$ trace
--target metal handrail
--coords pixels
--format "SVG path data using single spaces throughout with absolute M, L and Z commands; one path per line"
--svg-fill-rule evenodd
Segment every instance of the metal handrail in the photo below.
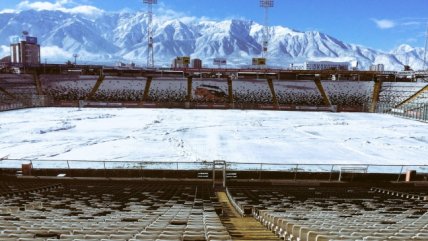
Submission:
M 394 104 L 388 103 L 378 103 L 377 108 L 377 112 L 380 113 L 389 114 L 394 116 L 406 118 L 420 121 L 424 122 L 428 122 L 428 103 L 424 103 L 408 104 L 405 106 L 398 108 L 396 108 Z
M 214 169 L 217 161 L 183 162 L 176 161 L 174 162 L 161 162 L 139 161 L 119 161 L 105 160 L 101 161 L 93 160 L 48 160 L 26 159 L 14 159 L 0 158 L 0 168 L 9 169 L 20 169 L 22 164 L 26 164 L 31 163 L 35 169 L 63 169 L 67 170 L 76 169 L 111 170 L 115 169 L 166 170 L 176 170 L 209 171 Z M 342 168 L 356 167 L 357 166 L 364 167 L 367 173 L 380 173 L 397 175 L 397 182 L 401 179 L 404 171 L 412 170 L 416 170 L 420 173 L 428 173 L 428 164 L 403 165 L 373 164 L 311 164 L 297 164 L 275 163 L 251 163 L 229 162 L 224 162 L 223 186 L 226 186 L 227 171 L 247 171 L 258 172 L 260 178 L 262 172 L 271 171 L 294 173 L 294 180 L 297 180 L 298 173 L 307 172 L 329 173 L 329 181 L 331 181 L 334 173 L 342 174 Z M 37 162 L 42 163 L 52 162 L 59 163 L 64 163 L 63 168 L 52 165 L 45 167 L 34 167 Z M 70 163 L 74 162 L 90 164 L 84 167 L 80 166 L 71 169 Z M 111 163 L 122 164 L 121 166 L 114 166 L 110 167 L 106 165 Z M 238 169 L 229 169 L 232 164 L 241 167 Z M 249 169 L 246 165 L 254 165 L 260 167 Z M 274 166 L 279 168 L 273 169 L 267 169 L 266 166 Z M 318 167 L 315 169 L 309 169 L 306 167 Z M 213 185 L 216 183 L 213 178 Z M 319 167 L 329 167 L 323 169 Z M 368 171 L 373 169 L 376 171 Z M 100 165 L 93 165 L 97 163 Z M 14 164 L 8 164 L 15 162 Z
M 378 164 L 356 163 L 333 163 L 329 164 L 321 163 L 265 163 L 237 162 L 225 162 L 227 170 L 238 170 L 245 171 L 249 170 L 254 171 L 269 171 L 274 170 L 283 171 L 287 170 L 292 172 L 305 171 L 309 167 L 316 167 L 318 172 L 322 172 L 324 170 L 319 167 L 329 167 L 325 172 L 335 171 L 335 168 L 352 167 L 366 167 L 369 173 L 370 168 L 400 168 L 403 170 L 407 167 L 411 167 L 428 168 L 428 164 Z M 194 170 L 201 170 L 197 167 L 213 168 L 212 167 L 216 162 L 208 161 L 140 161 L 132 160 L 128 161 L 102 160 L 62 160 L 32 159 L 0 159 L 0 165 L 12 162 L 29 163 L 46 163 L 53 162 L 66 164 L 71 170 L 70 163 L 88 163 L 93 164 L 95 163 L 102 164 L 103 168 L 101 169 L 110 169 L 105 165 L 110 164 L 140 164 L 126 168 L 141 168 L 141 166 L 154 166 L 158 165 L 165 166 L 169 166 L 175 169 L 180 169 L 180 165 L 184 165 L 190 167 L 194 166 Z M 270 167 L 279 167 L 277 168 L 268 168 Z M 230 168 L 233 166 L 238 168 Z M 244 166 L 252 166 L 251 168 Z
M 135 163 L 158 164 L 174 164 L 178 163 L 187 164 L 213 164 L 213 161 L 149 161 L 127 160 L 95 160 L 61 159 L 25 159 L 27 158 L 20 159 L 9 158 L 5 159 L 0 159 L 0 163 L 3 161 L 11 161 L 34 162 L 75 162 L 98 163 Z M 427 160 L 427 164 L 382 164 L 360 163 L 298 163 L 279 163 L 257 162 L 235 162 L 225 161 L 228 166 L 232 165 L 258 165 L 281 166 L 333 166 L 366 166 L 393 167 L 410 166 L 419 166 L 428 167 L 428 158 Z

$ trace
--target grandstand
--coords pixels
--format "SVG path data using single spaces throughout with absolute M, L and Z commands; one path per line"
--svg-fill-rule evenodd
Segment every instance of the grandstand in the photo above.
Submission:
M 388 181 L 389 177 L 376 174 L 372 174 L 359 181 L 347 181 L 307 179 L 252 179 L 240 172 L 226 173 L 227 183 L 222 182 L 223 177 L 221 172 L 196 170 L 187 174 L 184 179 L 178 171 L 161 173 L 154 171 L 158 179 L 132 177 L 129 173 L 126 178 L 108 178 L 103 170 L 91 170 L 94 175 L 100 178 L 89 177 L 85 172 L 70 174 L 60 177 L 48 173 L 43 170 L 36 170 L 30 175 L 14 177 L 12 170 L 2 170 L 0 189 L 0 236 L 1 240 L 151 240 L 316 240 L 426 240 L 428 236 L 428 185 L 426 181 L 405 183 Z M 208 179 L 215 173 L 217 177 Z
M 390 104 L 401 107 L 410 104 L 425 104 L 427 90 L 425 82 L 426 73 L 378 72 L 333 70 L 313 71 L 296 71 L 277 69 L 168 69 L 151 70 L 134 68 L 124 69 L 100 66 L 58 65 L 40 65 L 17 69 L 19 74 L 7 73 L 0 74 L 0 99 L 2 106 L 19 102 L 24 106 L 35 105 L 70 107 L 83 106 L 103 107 L 111 105 L 118 107 L 196 108 L 298 110 L 363 111 L 375 112 L 376 106 Z M 203 94 L 216 90 L 221 97 L 215 98 L 211 95 Z M 381 113 L 384 108 L 376 109 Z M 38 101 L 32 101 L 35 97 Z

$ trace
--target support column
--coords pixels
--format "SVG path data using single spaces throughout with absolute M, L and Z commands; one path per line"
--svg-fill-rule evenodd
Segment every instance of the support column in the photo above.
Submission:
M 95 85 L 94 86 L 91 91 L 86 98 L 86 100 L 91 100 L 94 96 L 103 82 L 105 78 L 104 74 L 102 73 L 102 69 L 99 74 L 99 76 L 97 80 Z
M 145 86 L 143 98 L 143 102 L 147 101 L 149 94 L 151 85 L 153 78 L 152 76 L 148 76 L 146 80 L 146 84 Z
M 267 80 L 271 93 L 272 97 L 272 101 L 275 107 L 278 107 L 279 104 L 277 99 L 276 92 L 274 87 L 273 80 L 270 78 L 267 79 Z
M 226 162 L 224 161 L 217 160 L 213 161 L 213 167 L 212 171 L 213 171 L 212 175 L 213 179 L 213 187 L 217 187 L 216 186 L 219 182 L 220 184 L 219 180 L 216 179 L 216 173 L 217 171 L 221 171 L 223 178 L 222 176 L 221 183 L 222 187 L 225 188 L 226 186 L 226 167 Z
M 314 81 L 323 99 L 323 104 L 327 106 L 331 106 L 331 103 L 329 98 L 326 92 L 325 91 L 321 81 L 320 75 L 315 75 L 315 77 Z
M 216 176 L 215 174 L 216 170 L 216 163 L 217 162 L 213 161 L 212 172 L 212 176 L 213 188 L 215 188 L 216 182 L 216 178 L 215 180 Z
M 43 95 L 42 87 L 40 79 L 40 75 L 39 75 L 36 70 L 33 75 L 33 78 L 36 88 L 37 95 Z
M 226 188 L 226 182 L 227 176 L 226 163 L 224 163 L 223 170 L 223 188 Z
M 370 107 L 369 112 L 373 113 L 376 112 L 376 108 L 379 100 L 380 94 L 380 90 L 381 92 L 383 82 L 376 77 L 378 76 L 375 76 L 374 79 L 374 86 L 372 95 L 372 99 Z
M 186 100 L 187 102 L 191 102 L 193 98 L 192 93 L 193 77 L 191 76 L 190 75 L 187 79 L 187 95 Z
M 227 78 L 228 84 L 228 99 L 230 106 L 230 108 L 234 108 L 234 104 L 233 91 L 233 82 L 231 77 L 230 76 Z

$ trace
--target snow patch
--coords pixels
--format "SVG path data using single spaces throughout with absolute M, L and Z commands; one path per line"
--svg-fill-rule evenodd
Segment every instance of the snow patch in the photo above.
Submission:
M 11 159 L 27 158 L 57 160 L 107 160 L 130 161 L 200 161 L 225 160 L 231 162 L 260 163 L 307 164 L 321 163 L 336 164 L 359 164 L 400 165 L 404 163 L 411 165 L 422 165 L 427 163 L 428 135 L 427 124 L 385 115 L 361 113 L 281 112 L 273 111 L 203 110 L 139 109 L 86 109 L 48 108 L 6 112 L 0 113 L 0 156 L 8 154 Z M 34 126 L 44 126 L 35 130 Z

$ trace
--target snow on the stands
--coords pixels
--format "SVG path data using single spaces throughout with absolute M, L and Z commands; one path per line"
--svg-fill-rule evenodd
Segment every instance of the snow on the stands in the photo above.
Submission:
M 143 109 L 90 109 L 64 108 L 41 108 L 4 112 L 0 113 L 0 157 L 8 155 L 10 159 L 86 160 L 157 161 L 201 161 L 224 160 L 232 162 L 331 164 L 335 163 L 346 164 L 428 164 L 428 125 L 420 122 L 384 115 L 360 113 L 290 112 L 266 111 L 215 110 Z

